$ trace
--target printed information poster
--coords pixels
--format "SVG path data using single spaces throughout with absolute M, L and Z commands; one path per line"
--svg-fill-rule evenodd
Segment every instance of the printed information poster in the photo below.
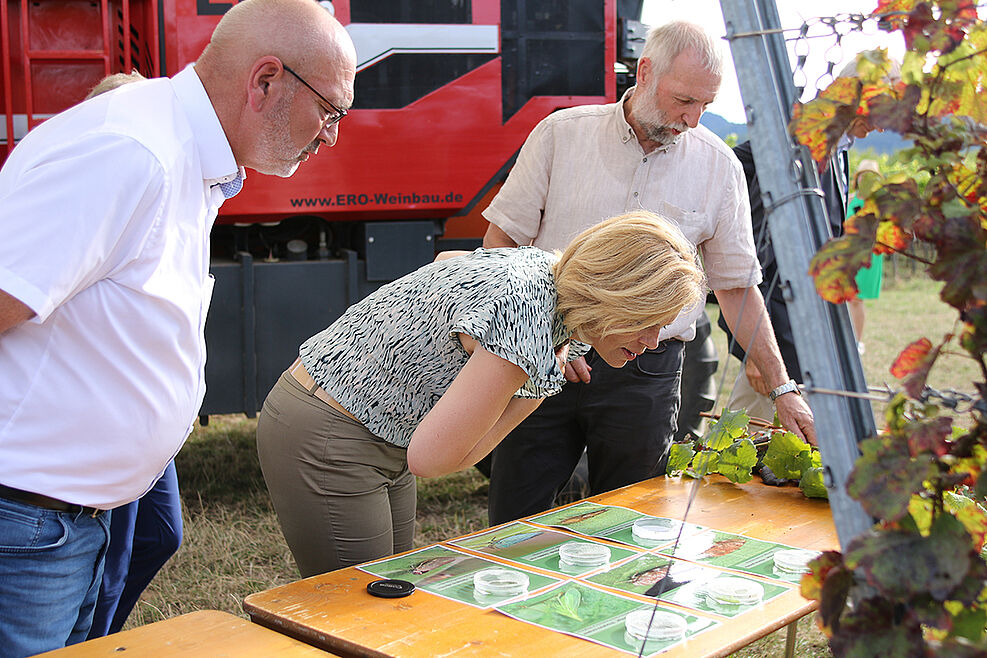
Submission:
M 610 563 L 617 562 L 636 554 L 636 551 L 585 540 L 567 533 L 543 529 L 524 523 L 519 522 L 503 526 L 489 532 L 453 541 L 453 545 L 496 556 L 503 559 L 561 574 L 579 576 L 608 567 Z M 560 547 L 567 544 L 581 544 L 608 548 L 610 552 L 609 560 L 601 564 L 573 564 L 563 562 L 560 558 Z
M 600 590 L 576 581 L 570 581 L 526 600 L 499 605 L 496 609 L 509 616 L 544 628 L 568 634 L 634 655 L 653 656 L 698 633 L 716 626 L 717 622 L 679 610 L 645 603 Z M 631 615 L 631 627 L 640 627 L 641 637 L 628 633 L 628 619 Z M 650 634 L 648 639 L 642 653 L 642 645 Z
M 664 602 L 672 602 L 698 611 L 733 617 L 748 611 L 782 594 L 791 588 L 782 585 L 768 583 L 699 565 L 672 559 L 663 555 L 641 555 L 608 571 L 586 578 L 590 582 L 637 594 L 660 598 Z
M 612 540 L 646 549 L 668 544 L 676 539 L 683 524 L 679 521 L 670 518 L 649 516 L 627 508 L 612 506 L 606 506 L 586 501 L 560 510 L 554 511 L 532 518 L 531 521 L 543 525 L 564 528 L 584 535 Z M 707 529 L 694 524 L 686 524 L 682 532 L 683 537 L 694 535 Z M 636 523 L 639 527 L 639 532 L 633 531 Z
M 495 596 L 477 592 L 474 586 L 474 577 L 477 572 L 493 568 L 510 570 L 510 567 L 474 556 L 462 553 L 443 546 L 434 546 L 408 554 L 358 566 L 358 569 L 382 578 L 406 580 L 415 584 L 417 588 L 450 599 L 478 607 L 486 608 L 529 593 L 560 582 L 555 578 L 531 572 L 520 572 L 528 578 L 528 589 L 518 594 Z
M 675 557 L 797 584 L 805 570 L 804 565 L 818 553 L 720 531 L 709 530 L 682 540 L 674 553 Z M 671 554 L 670 547 L 658 549 L 660 553 Z

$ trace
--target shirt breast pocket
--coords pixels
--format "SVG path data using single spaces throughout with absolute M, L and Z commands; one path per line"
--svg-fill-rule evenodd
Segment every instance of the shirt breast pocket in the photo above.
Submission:
M 688 240 L 697 246 L 712 236 L 712 228 L 707 213 L 700 211 L 694 211 L 683 209 L 673 204 L 663 201 L 659 201 L 658 206 L 653 209 L 654 212 L 677 225 Z

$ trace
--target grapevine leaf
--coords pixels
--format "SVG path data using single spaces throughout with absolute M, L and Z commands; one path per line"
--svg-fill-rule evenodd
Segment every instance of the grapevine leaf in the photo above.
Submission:
M 835 304 L 841 303 L 856 298 L 858 292 L 854 278 L 859 270 L 870 265 L 872 248 L 874 243 L 873 239 L 857 234 L 848 234 L 830 240 L 811 258 L 809 274 L 814 277 L 816 290 L 823 299 Z
M 828 499 L 828 491 L 825 487 L 823 469 L 820 467 L 813 467 L 805 470 L 799 482 L 799 487 L 806 497 Z
M 978 300 L 971 303 L 961 314 L 961 320 L 965 323 L 958 337 L 959 343 L 962 348 L 973 355 L 983 354 L 987 349 L 987 303 Z
M 907 249 L 911 242 L 911 235 L 902 230 L 899 226 L 889 222 L 881 222 L 878 226 L 876 236 L 876 244 L 873 252 L 879 254 L 889 255 L 896 252 L 903 252 Z
M 875 94 L 867 100 L 869 122 L 876 128 L 882 130 L 891 130 L 900 134 L 905 134 L 911 131 L 916 108 L 921 98 L 921 88 L 914 86 L 907 86 L 901 99 L 896 98 L 893 94 L 884 92 Z
M 818 450 L 813 449 L 809 451 L 801 453 L 798 458 L 798 466 L 800 474 L 801 474 L 811 468 L 818 468 L 822 466 L 821 454 Z
M 814 99 L 804 104 L 797 103 L 793 109 L 793 117 L 789 125 L 790 133 L 809 149 L 810 154 L 822 169 L 856 115 L 856 108 L 860 101 L 861 83 L 857 78 L 839 77 Z
M 876 8 L 871 15 L 879 18 L 879 28 L 885 31 L 897 31 L 903 27 L 908 14 L 919 0 L 879 0 Z
M 802 578 L 800 582 L 800 590 L 803 597 L 812 600 L 819 600 L 822 593 L 823 585 L 835 569 L 845 569 L 842 554 L 835 551 L 824 551 L 808 563 L 808 571 Z
M 910 518 L 919 532 L 924 535 L 928 534 L 931 527 L 933 516 L 933 505 L 931 500 L 918 495 L 911 497 L 908 508 L 908 514 Z
M 982 498 L 987 497 L 987 470 L 980 473 L 977 479 L 975 487 L 975 492 L 977 496 Z
M 802 454 L 810 452 L 810 445 L 790 432 L 775 432 L 770 441 L 762 462 L 780 479 L 799 479 L 802 475 L 802 467 L 800 459 Z
M 948 454 L 950 450 L 949 441 L 952 436 L 952 419 L 944 416 L 925 422 L 916 422 L 911 424 L 907 435 L 907 439 L 912 456 L 916 456 L 923 453 L 931 453 L 938 457 Z
M 699 451 L 694 458 L 692 468 L 686 473 L 695 478 L 700 478 L 706 475 L 718 473 L 719 457 L 719 453 L 711 450 Z
M 907 179 L 901 182 L 894 182 L 888 183 L 879 188 L 871 197 L 876 215 L 881 222 L 889 222 L 909 232 L 912 226 L 924 213 L 924 205 L 921 198 L 916 181 L 912 179 Z
M 891 374 L 899 379 L 904 378 L 914 373 L 928 369 L 927 362 L 932 350 L 932 344 L 930 340 L 924 337 L 911 343 L 902 350 L 894 362 L 890 370 Z
M 982 549 L 987 539 L 987 510 L 971 498 L 952 492 L 944 492 L 944 501 L 947 509 L 953 513 L 971 536 L 973 544 L 972 548 L 978 551 Z
M 719 463 L 719 472 L 734 483 L 745 483 L 751 480 L 753 476 L 752 471 L 757 462 L 757 450 L 752 441 L 745 437 L 736 441 L 721 453 Z
M 853 607 L 846 610 L 841 620 L 840 632 L 830 640 L 830 647 L 836 656 L 893 656 L 897 658 L 921 658 L 925 657 L 923 630 L 921 625 L 914 615 L 906 615 L 900 621 L 896 619 L 899 615 L 893 602 L 882 598 L 875 597 L 856 601 Z
M 951 635 L 966 638 L 975 642 L 979 642 L 983 640 L 985 626 L 987 626 L 987 609 L 980 607 L 976 607 L 970 608 L 963 606 L 955 613 L 951 615 Z M 938 651 L 936 655 L 947 655 Z
M 970 299 L 982 300 L 987 299 L 987 251 L 983 248 L 987 240 L 987 232 L 977 217 L 964 216 L 960 217 L 947 217 L 940 223 L 931 240 L 937 248 L 937 259 L 929 270 L 933 278 L 946 283 L 940 295 L 944 301 L 962 312 Z
M 744 411 L 730 411 L 723 409 L 720 418 L 707 432 L 701 442 L 704 447 L 717 451 L 721 451 L 738 439 L 746 435 L 749 422 L 749 418 Z
M 819 599 L 820 603 L 819 612 L 824 632 L 828 629 L 834 631 L 840 628 L 841 616 L 846 606 L 846 600 L 853 584 L 853 574 L 842 564 L 842 557 L 837 553 L 831 553 L 840 559 L 839 564 L 834 565 L 827 569 L 819 591 Z M 812 579 L 815 575 L 814 569 L 812 575 L 803 577 L 802 591 L 804 597 L 806 594 L 806 581 Z
M 686 469 L 696 452 L 692 447 L 691 443 L 675 443 L 671 445 L 668 461 L 667 472 L 671 474 L 680 472 Z
M 845 558 L 848 567 L 862 572 L 867 581 L 883 595 L 893 599 L 904 600 L 927 593 L 940 602 L 953 598 L 953 592 L 959 588 L 971 567 L 970 537 L 963 526 L 951 515 L 943 514 L 935 518 L 927 538 L 916 532 L 887 529 L 879 531 L 871 530 L 859 535 L 849 543 Z
M 863 452 L 851 472 L 847 482 L 847 492 L 859 502 L 871 516 L 895 522 L 906 514 L 911 496 L 924 489 L 923 482 L 932 475 L 932 458 L 926 454 L 912 458 L 905 443 L 888 437 L 879 437 L 864 440 L 860 445 Z

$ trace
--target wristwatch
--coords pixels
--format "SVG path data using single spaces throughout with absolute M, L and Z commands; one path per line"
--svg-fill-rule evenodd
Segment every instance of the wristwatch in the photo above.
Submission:
M 788 393 L 793 392 L 801 396 L 801 393 L 798 385 L 794 380 L 790 380 L 774 389 L 769 393 L 769 397 L 773 403 L 779 396 Z

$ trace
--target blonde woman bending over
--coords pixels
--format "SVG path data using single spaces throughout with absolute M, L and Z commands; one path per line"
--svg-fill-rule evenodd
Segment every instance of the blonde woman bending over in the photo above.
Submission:
M 282 375 L 264 403 L 257 427 L 258 450 L 263 473 L 286 540 L 304 577 L 412 549 L 416 505 L 415 476 L 432 477 L 465 469 L 480 460 L 546 397 L 558 393 L 565 382 L 563 364 L 590 344 L 608 364 L 618 368 L 658 342 L 658 331 L 685 307 L 704 302 L 706 289 L 693 247 L 676 227 L 651 213 L 640 211 L 607 220 L 581 233 L 560 256 L 536 248 L 484 249 L 437 261 L 385 286 L 348 309 L 334 324 L 301 344 L 298 360 Z

